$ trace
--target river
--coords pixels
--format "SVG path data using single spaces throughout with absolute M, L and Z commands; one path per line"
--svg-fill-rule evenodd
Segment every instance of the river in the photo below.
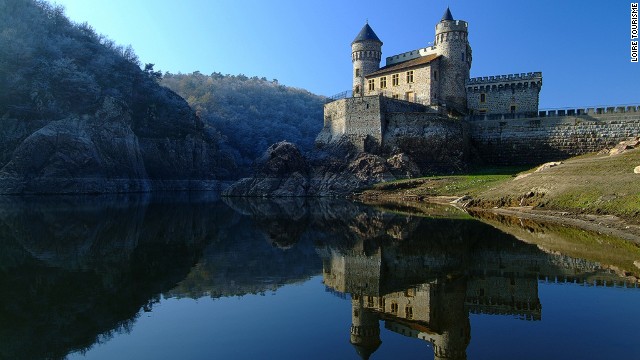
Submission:
M 344 200 L 296 199 L 277 200 L 219 198 L 210 194 L 0 198 L 0 359 L 328 359 L 392 359 L 403 357 L 445 359 L 640 358 L 636 331 L 640 318 L 640 250 L 637 245 L 603 235 L 565 227 L 495 216 L 476 218 L 450 207 L 434 206 L 420 214 L 395 208 L 371 207 Z

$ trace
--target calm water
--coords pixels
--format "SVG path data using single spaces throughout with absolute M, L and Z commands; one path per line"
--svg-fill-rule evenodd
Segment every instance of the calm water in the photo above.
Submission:
M 182 197 L 109 197 L 0 199 L 0 359 L 215 359 L 330 359 L 393 359 L 401 357 L 448 359 L 610 359 L 640 359 L 637 327 L 640 322 L 640 291 L 637 287 L 638 268 L 632 262 L 640 259 L 638 247 L 594 234 L 507 219 L 474 220 L 449 208 L 433 208 L 433 218 L 408 215 L 400 209 L 385 211 L 342 201 L 295 200 L 276 202 Z M 485 223 L 490 223 L 526 241 L 520 240 Z

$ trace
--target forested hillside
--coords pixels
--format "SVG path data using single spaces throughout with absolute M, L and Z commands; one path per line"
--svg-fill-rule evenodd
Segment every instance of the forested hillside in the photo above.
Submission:
M 141 191 L 203 188 L 205 183 L 217 178 L 228 178 L 234 170 L 232 161 L 221 156 L 217 148 L 218 133 L 200 120 L 184 100 L 172 91 L 157 84 L 161 75 L 148 63 L 143 69 L 132 49 L 119 46 L 107 38 L 98 34 L 87 24 L 74 24 L 65 16 L 63 8 L 38 0 L 0 0 L 0 160 L 0 193 L 59 193 Z
M 322 128 L 324 98 L 301 89 L 281 85 L 275 80 L 270 81 L 265 78 L 216 74 L 207 75 L 195 72 L 190 74 L 165 74 L 161 83 L 181 95 L 199 114 L 202 120 L 216 128 L 222 135 L 225 140 L 221 145 L 225 152 L 232 154 L 239 167 L 240 175 L 246 175 L 251 169 L 251 164 L 273 143 L 284 140 L 295 143 L 304 152 L 312 149 L 315 138 Z

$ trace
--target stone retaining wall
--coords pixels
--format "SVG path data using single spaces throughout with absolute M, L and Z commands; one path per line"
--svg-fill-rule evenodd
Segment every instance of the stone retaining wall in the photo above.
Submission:
M 545 117 L 539 117 L 519 119 L 481 120 L 468 121 L 471 146 L 475 147 L 479 155 L 486 163 L 502 165 L 536 164 L 563 159 L 568 157 L 601 150 L 610 147 L 627 138 L 640 135 L 640 113 L 634 112 L 616 112 L 612 111 L 600 114 L 588 112 L 583 115 L 566 116 L 555 116 L 546 112 Z

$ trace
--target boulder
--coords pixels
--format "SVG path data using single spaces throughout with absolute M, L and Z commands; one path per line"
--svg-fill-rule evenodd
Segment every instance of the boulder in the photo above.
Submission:
M 400 153 L 395 155 L 394 155 L 386 160 L 391 172 L 397 177 L 401 177 L 412 178 L 420 176 L 420 170 L 416 163 L 412 161 L 410 157 L 404 153 Z
M 623 141 L 619 143 L 613 148 L 608 151 L 609 155 L 617 155 L 636 148 L 640 145 L 640 137 L 634 137 L 636 138 L 631 138 L 627 140 Z
M 309 167 L 306 160 L 295 145 L 289 142 L 283 141 L 270 146 L 265 152 L 257 161 L 255 168 L 255 175 L 251 178 L 245 178 L 238 181 L 233 184 L 223 192 L 223 196 L 279 197 L 294 196 L 306 196 L 308 191 L 309 183 L 308 179 Z
M 564 163 L 560 162 L 548 162 L 538 167 L 534 172 L 538 172 L 546 170 L 550 168 L 558 166 Z
M 640 174 L 640 166 L 636 166 L 634 169 L 634 173 L 636 174 Z

